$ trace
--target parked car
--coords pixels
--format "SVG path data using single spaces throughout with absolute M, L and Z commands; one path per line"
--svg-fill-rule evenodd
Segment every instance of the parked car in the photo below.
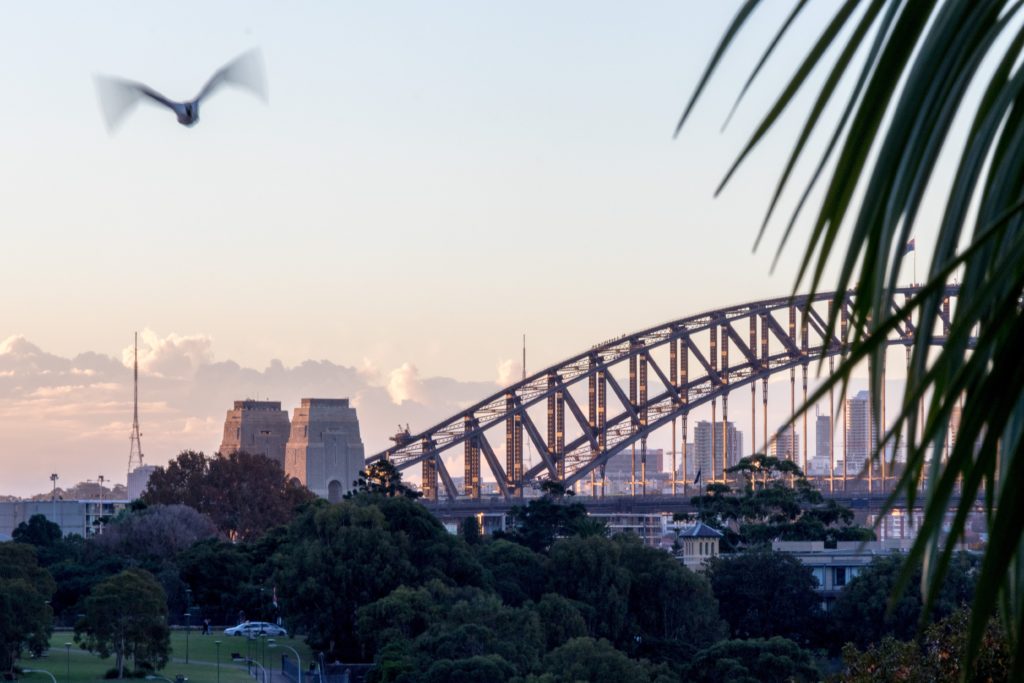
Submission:
M 235 626 L 227 628 L 223 631 L 226 635 L 235 636 L 257 636 L 262 635 L 288 637 L 287 631 L 282 627 L 272 623 L 255 621 L 248 621 Z

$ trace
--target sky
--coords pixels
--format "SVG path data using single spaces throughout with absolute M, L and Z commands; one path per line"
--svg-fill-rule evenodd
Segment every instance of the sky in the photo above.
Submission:
M 130 347 L 134 330 L 142 332 L 140 410 L 148 462 L 160 465 L 185 448 L 215 451 L 231 400 L 259 396 L 295 406 L 301 396 L 353 396 L 369 453 L 382 447 L 398 422 L 424 427 L 489 394 L 518 372 L 521 337 L 527 334 L 529 370 L 537 370 L 611 337 L 711 308 L 789 293 L 800 249 L 788 249 L 772 273 L 778 224 L 755 254 L 753 240 L 798 119 L 790 116 L 716 200 L 715 187 L 828 7 L 813 5 L 723 134 L 720 124 L 787 3 L 771 3 L 718 74 L 706 98 L 677 140 L 674 124 L 738 2 L 379 3 L 311 2 L 101 3 L 7 3 L 0 12 L 0 62 L 0 84 L 8 105 L 0 109 L 0 221 L 5 246 L 0 253 L 0 493 L 29 494 L 47 489 L 54 470 L 69 484 L 90 477 L 124 478 L 131 416 Z M 112 136 L 103 125 L 93 79 L 101 73 L 143 81 L 171 98 L 190 98 L 218 66 L 253 46 L 264 54 L 270 103 L 225 88 L 204 105 L 198 126 L 185 129 L 166 111 L 142 104 Z

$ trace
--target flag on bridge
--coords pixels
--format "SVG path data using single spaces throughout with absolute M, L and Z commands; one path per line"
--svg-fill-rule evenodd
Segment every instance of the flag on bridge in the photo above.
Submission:
M 915 251 L 916 246 L 915 245 L 915 238 L 911 238 L 906 244 L 904 254 L 908 254 Z
M 700 467 L 696 474 L 695 478 L 693 482 L 693 485 L 697 485 L 700 483 L 702 471 Z

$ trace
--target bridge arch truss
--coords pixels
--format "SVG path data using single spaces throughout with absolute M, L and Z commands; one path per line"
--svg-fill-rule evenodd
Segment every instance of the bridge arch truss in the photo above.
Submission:
M 838 336 L 827 335 L 827 322 L 836 293 L 774 298 L 700 313 L 592 346 L 591 349 L 540 371 L 420 433 L 399 435 L 396 445 L 367 459 L 367 463 L 386 458 L 402 471 L 419 465 L 426 500 L 436 500 L 441 492 L 449 498 L 478 499 L 482 494 L 481 468 L 486 465 L 497 483 L 498 492 L 508 500 L 519 496 L 543 480 L 561 481 L 567 487 L 589 487 L 593 496 L 604 490 L 606 465 L 619 452 L 639 449 L 641 479 L 638 482 L 634 465 L 633 487 L 646 487 L 646 443 L 653 431 L 672 426 L 673 458 L 672 492 L 682 480 L 676 480 L 676 426 L 681 426 L 684 479 L 687 460 L 688 416 L 697 408 L 710 404 L 712 430 L 721 429 L 720 452 L 713 453 L 703 481 L 724 481 L 727 463 L 729 398 L 749 386 L 752 446 L 748 452 L 764 452 L 781 433 L 769 434 L 767 411 L 769 377 L 789 372 L 791 411 L 796 411 L 798 381 L 803 399 L 807 397 L 809 365 L 824 356 L 831 364 L 849 349 L 839 341 L 846 338 L 853 293 L 845 293 L 838 313 Z M 949 330 L 950 308 L 958 293 L 958 287 L 947 288 L 940 316 L 943 329 L 931 331 L 931 343 L 942 344 Z M 910 348 L 917 333 L 912 321 L 905 321 L 892 331 L 888 344 Z M 460 492 L 442 456 L 462 448 L 463 486 Z M 787 454 L 806 470 L 808 448 L 806 413 L 803 422 L 803 457 L 798 451 Z M 918 290 L 912 288 L 895 289 L 891 305 L 893 312 Z M 757 385 L 761 384 L 761 448 L 757 450 Z M 535 452 L 540 462 L 532 465 L 524 460 L 524 452 Z M 789 445 L 796 443 L 797 424 L 790 424 Z M 713 430 L 711 443 L 718 450 Z

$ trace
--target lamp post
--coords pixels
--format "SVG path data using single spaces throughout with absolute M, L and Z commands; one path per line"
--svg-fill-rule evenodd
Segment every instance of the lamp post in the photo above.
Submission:
M 220 640 L 215 640 L 216 652 L 216 663 L 217 679 L 217 683 L 220 683 L 220 674 L 219 653 L 221 642 Z
M 55 676 L 50 672 L 46 670 L 40 669 L 31 669 L 25 668 L 27 669 L 23 669 L 23 672 L 28 673 L 43 673 L 49 676 L 53 682 L 53 683 L 57 683 Z
M 297 679 L 297 683 L 302 683 L 302 676 L 303 672 L 301 658 L 297 650 L 290 646 L 278 643 L 273 639 L 269 639 L 267 643 L 271 648 L 282 647 L 289 649 L 294 653 L 297 661 L 297 668 L 298 674 Z
M 192 593 L 191 588 L 186 587 L 187 606 L 186 615 L 186 650 L 185 663 L 189 664 L 189 640 L 190 632 L 191 610 L 191 599 Z
M 259 661 L 250 657 L 244 658 L 235 658 L 234 661 L 238 661 L 241 660 L 246 662 L 247 664 L 256 666 L 262 671 L 263 681 L 265 683 L 269 683 L 266 669 L 261 665 Z
M 70 682 L 70 650 L 72 643 L 69 642 L 65 643 L 66 653 L 66 683 Z

